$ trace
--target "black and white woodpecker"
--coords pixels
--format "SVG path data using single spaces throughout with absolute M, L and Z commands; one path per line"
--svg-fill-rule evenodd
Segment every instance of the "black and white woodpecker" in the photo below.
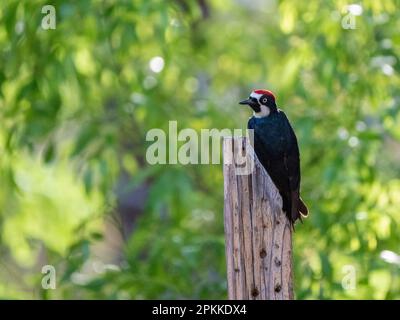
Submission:
M 248 99 L 241 101 L 240 105 L 248 105 L 253 111 L 253 115 L 248 122 L 248 129 L 254 129 L 254 147 L 256 155 L 276 186 L 282 198 L 283 209 L 292 225 L 297 220 L 308 215 L 308 211 L 307 207 L 300 197 L 300 155 L 296 136 L 290 123 L 284 112 L 277 107 L 274 94 L 268 90 L 253 90 Z

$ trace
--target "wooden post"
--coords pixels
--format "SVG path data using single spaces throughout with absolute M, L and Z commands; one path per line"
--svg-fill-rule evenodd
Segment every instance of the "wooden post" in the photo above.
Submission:
M 292 231 L 290 223 L 282 210 L 282 200 L 277 189 L 265 170 L 256 157 L 253 149 L 244 137 L 238 138 L 224 138 L 223 144 L 224 166 L 224 218 L 228 290 L 228 299 L 252 299 L 293 300 L 292 253 Z M 238 157 L 244 155 L 245 162 L 238 166 Z

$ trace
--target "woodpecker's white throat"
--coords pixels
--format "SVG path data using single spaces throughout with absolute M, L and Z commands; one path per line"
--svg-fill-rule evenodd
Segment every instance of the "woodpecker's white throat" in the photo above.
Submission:
M 260 112 L 253 112 L 254 117 L 259 118 L 261 118 L 269 116 L 270 112 L 270 111 L 269 107 L 262 105 L 260 106 L 261 110 Z

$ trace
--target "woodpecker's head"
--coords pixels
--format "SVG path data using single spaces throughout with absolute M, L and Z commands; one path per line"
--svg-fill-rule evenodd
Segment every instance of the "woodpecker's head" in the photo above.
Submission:
M 239 104 L 244 105 L 248 105 L 252 108 L 254 112 L 254 116 L 260 118 L 268 116 L 272 112 L 276 111 L 277 107 L 275 101 L 275 96 L 271 91 L 258 89 L 259 90 L 253 90 L 250 95 L 248 99 L 239 102 Z

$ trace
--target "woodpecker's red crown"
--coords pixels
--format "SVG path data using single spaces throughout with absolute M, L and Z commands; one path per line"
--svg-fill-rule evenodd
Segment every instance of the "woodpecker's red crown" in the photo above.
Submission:
M 273 98 L 274 102 L 276 100 L 275 96 L 272 91 L 263 89 L 257 89 L 252 91 L 254 92 L 254 93 L 263 95 L 264 94 L 268 96 Z

